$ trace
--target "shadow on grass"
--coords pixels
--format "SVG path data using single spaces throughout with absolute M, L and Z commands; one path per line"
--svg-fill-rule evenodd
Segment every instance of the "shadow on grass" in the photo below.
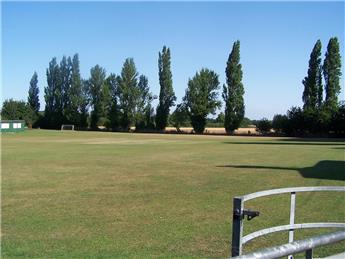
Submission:
M 222 142 L 225 144 L 242 144 L 246 145 L 250 144 L 255 145 L 302 145 L 309 146 L 307 145 L 318 146 L 344 146 L 345 149 L 345 144 L 344 140 L 339 141 L 333 140 L 335 141 L 325 140 L 318 140 L 292 139 L 276 139 L 278 140 L 266 141 L 248 141 L 244 142 L 230 141 Z
M 249 165 L 229 165 L 217 166 L 220 167 L 238 168 L 251 169 L 260 169 L 283 170 L 289 170 L 298 171 L 303 177 L 308 178 L 313 178 L 329 180 L 338 180 L 345 181 L 345 161 L 324 160 L 319 162 L 311 167 L 297 168 L 299 167 L 287 167 L 271 166 Z

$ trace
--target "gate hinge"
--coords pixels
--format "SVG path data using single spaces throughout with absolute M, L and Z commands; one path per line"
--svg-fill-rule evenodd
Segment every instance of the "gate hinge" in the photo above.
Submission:
M 242 212 L 242 214 L 239 210 L 235 210 L 234 212 L 234 216 L 233 214 L 234 219 L 244 219 L 246 215 L 248 221 L 260 215 L 260 212 L 259 211 L 255 211 L 248 209 L 244 209 Z

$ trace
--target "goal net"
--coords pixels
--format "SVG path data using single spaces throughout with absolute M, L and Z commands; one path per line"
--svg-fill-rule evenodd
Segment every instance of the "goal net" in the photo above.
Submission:
M 74 130 L 74 125 L 70 125 L 65 124 L 61 125 L 61 130 Z

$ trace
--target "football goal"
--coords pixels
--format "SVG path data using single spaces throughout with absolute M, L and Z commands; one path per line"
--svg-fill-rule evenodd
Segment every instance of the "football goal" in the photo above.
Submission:
M 74 125 L 68 124 L 64 124 L 62 125 L 61 126 L 61 131 L 64 130 L 74 130 Z

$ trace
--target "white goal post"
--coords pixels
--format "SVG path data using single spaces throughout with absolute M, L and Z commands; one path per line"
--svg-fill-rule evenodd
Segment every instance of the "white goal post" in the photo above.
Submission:
M 62 124 L 61 127 L 61 131 L 64 130 L 70 130 L 74 131 L 74 125 L 68 124 Z

